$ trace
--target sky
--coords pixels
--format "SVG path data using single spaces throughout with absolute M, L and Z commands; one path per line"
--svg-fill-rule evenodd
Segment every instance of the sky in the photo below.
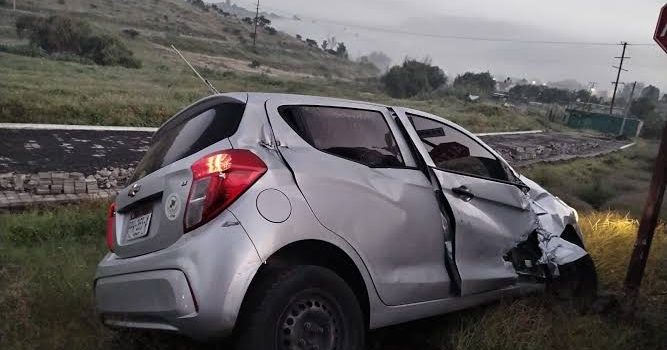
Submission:
M 494 75 L 519 77 L 543 82 L 574 79 L 584 84 L 595 81 L 597 90 L 612 90 L 616 72 L 612 66 L 617 64 L 622 47 L 613 45 L 559 44 L 537 44 L 532 41 L 585 42 L 612 44 L 626 41 L 631 44 L 626 54 L 632 57 L 623 64 L 629 71 L 622 73 L 621 80 L 630 83 L 636 80 L 655 85 L 667 94 L 667 55 L 652 40 L 660 8 L 665 4 L 664 0 L 560 0 L 556 1 L 536 0 L 468 0 L 464 1 L 426 0 L 417 1 L 403 0 L 260 0 L 260 8 L 284 16 L 284 20 L 273 20 L 278 29 L 318 40 L 333 36 L 344 42 L 353 57 L 378 50 L 387 53 L 395 63 L 400 63 L 404 57 L 421 58 L 428 57 L 452 77 L 466 71 L 489 71 Z M 253 0 L 231 1 L 249 8 Z M 443 38 L 438 36 L 472 37 L 478 40 Z M 298 21 L 290 19 L 294 13 L 302 19 Z M 436 36 L 409 35 L 404 32 L 415 34 L 432 34 Z M 500 39 L 509 41 L 480 40 L 478 39 Z

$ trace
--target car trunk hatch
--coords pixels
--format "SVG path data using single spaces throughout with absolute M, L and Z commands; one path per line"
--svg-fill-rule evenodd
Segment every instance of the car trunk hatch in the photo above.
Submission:
M 219 150 L 233 148 L 228 138 L 236 132 L 245 109 L 245 102 L 225 96 L 216 96 L 199 102 L 183 110 L 164 124 L 154 135 L 149 149 L 137 166 L 130 185 L 119 193 L 116 199 L 116 209 L 111 240 L 114 253 L 123 259 L 149 253 L 168 247 L 184 235 L 184 216 L 192 182 L 192 174 L 191 165 L 201 157 L 208 153 Z

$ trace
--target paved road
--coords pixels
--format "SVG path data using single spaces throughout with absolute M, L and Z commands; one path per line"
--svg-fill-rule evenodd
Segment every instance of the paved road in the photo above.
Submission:
M 0 172 L 35 173 L 41 171 L 59 171 L 81 172 L 85 174 L 91 174 L 104 167 L 126 167 L 135 164 L 142 156 L 150 144 L 151 132 L 125 131 L 58 130 L 0 129 Z
M 0 127 L 0 173 L 12 172 L 25 173 L 35 173 L 41 171 L 59 171 L 81 172 L 85 174 L 91 174 L 104 167 L 126 167 L 135 165 L 150 144 L 151 132 L 145 131 L 99 130 L 60 130 L 38 129 L 9 129 Z M 482 138 L 505 157 L 510 163 L 521 165 L 538 161 L 552 160 L 582 155 L 593 155 L 617 149 L 628 142 L 607 139 L 581 134 L 555 133 L 539 133 L 535 134 L 500 135 L 487 135 Z

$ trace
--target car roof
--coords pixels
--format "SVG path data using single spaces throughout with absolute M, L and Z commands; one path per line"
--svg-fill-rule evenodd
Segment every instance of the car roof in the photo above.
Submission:
M 314 95 L 296 94 L 282 93 L 260 92 L 231 92 L 227 93 L 222 93 L 218 95 L 225 96 L 237 96 L 240 94 L 247 94 L 249 102 L 251 100 L 262 99 L 266 100 L 276 98 L 282 98 L 297 99 L 302 98 L 307 100 L 318 99 L 325 101 L 351 103 L 364 104 L 379 107 L 385 107 L 390 108 L 391 106 L 384 104 L 360 100 L 356 100 L 324 96 Z

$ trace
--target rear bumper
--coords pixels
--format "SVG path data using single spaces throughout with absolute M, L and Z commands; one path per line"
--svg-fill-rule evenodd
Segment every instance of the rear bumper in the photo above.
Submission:
M 104 323 L 110 326 L 175 331 L 199 339 L 226 336 L 233 328 L 245 293 L 261 262 L 255 249 L 243 228 L 228 211 L 209 223 L 185 235 L 170 247 L 159 251 L 131 258 L 122 259 L 113 254 L 108 254 L 98 265 L 95 281 L 95 303 L 97 311 Z

